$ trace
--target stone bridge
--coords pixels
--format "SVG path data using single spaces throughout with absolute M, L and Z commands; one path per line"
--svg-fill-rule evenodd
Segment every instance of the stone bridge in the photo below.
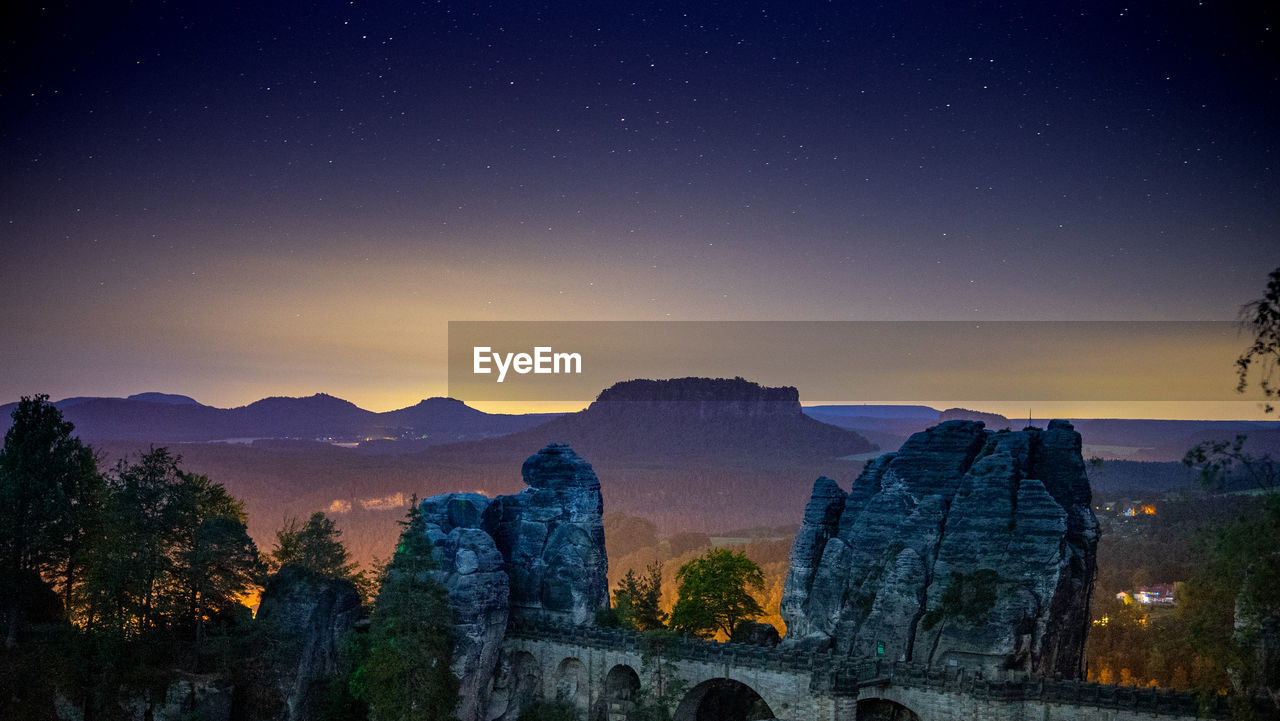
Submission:
M 835 655 L 679 638 L 663 652 L 661 665 L 655 655 L 642 653 L 643 636 L 630 631 L 512 620 L 503 643 L 508 672 L 506 688 L 493 691 L 518 705 L 540 698 L 569 701 L 583 711 L 588 721 L 628 721 L 638 693 L 674 695 L 674 721 L 750 721 L 775 718 L 790 721 L 1071 721 L 1082 719 L 1125 721 L 1156 718 L 1177 721 L 1197 718 L 1197 701 L 1192 694 L 1018 676 L 990 680 L 963 668 L 943 669 L 881 660 L 857 661 Z M 1210 716 L 1226 717 L 1226 708 L 1218 708 Z

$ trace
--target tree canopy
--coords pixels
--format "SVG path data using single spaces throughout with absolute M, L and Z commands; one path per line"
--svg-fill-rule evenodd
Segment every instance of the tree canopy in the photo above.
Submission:
M 30 602 L 28 590 L 38 585 L 42 577 L 59 579 L 64 607 L 69 605 L 83 562 L 87 530 L 96 523 L 103 485 L 92 450 L 72 435 L 74 428 L 48 400 L 46 395 L 23 397 L 12 414 L 13 423 L 5 435 L 3 447 L 0 451 L 0 587 L 6 588 L 2 610 L 6 617 L 6 646 L 13 647 L 24 606 Z
M 391 561 L 383 571 L 367 638 L 367 654 L 354 673 L 350 684 L 354 697 L 367 703 L 371 721 L 446 721 L 453 718 L 458 701 L 458 680 L 451 670 L 453 645 L 452 632 L 453 617 L 444 587 L 430 575 L 434 567 L 431 543 L 415 496 L 411 503 L 397 549 Z
M 630 569 L 620 581 L 613 594 L 613 612 L 619 625 L 641 631 L 648 631 L 666 628 L 667 614 L 660 609 L 662 577 L 662 565 L 659 561 L 649 564 L 644 575 L 638 575 Z
M 764 577 L 761 568 L 744 554 L 723 548 L 713 548 L 682 566 L 676 574 L 678 585 L 678 599 L 672 611 L 670 620 L 672 628 L 691 635 L 705 637 L 721 633 L 730 638 L 739 621 L 755 619 L 764 613 L 761 606 L 748 590 L 764 591 Z
M 357 564 L 351 561 L 350 554 L 341 540 L 341 531 L 324 512 L 316 511 L 304 522 L 295 517 L 286 518 L 283 526 L 276 534 L 276 545 L 269 558 L 269 563 L 273 572 L 285 564 L 293 564 L 323 576 L 352 579 L 356 573 Z
M 86 626 L 129 638 L 169 628 L 192 635 L 198 655 L 208 620 L 237 612 L 241 597 L 260 581 L 261 567 L 257 549 L 245 527 L 246 517 L 242 502 L 205 476 L 182 471 L 179 458 L 159 447 L 130 462 L 122 460 L 108 477 L 101 534 L 88 553 L 85 582 L 81 591 Z
M 1185 586 L 1185 611 L 1189 618 L 1189 634 L 1192 644 L 1212 665 L 1212 673 L 1203 675 L 1203 691 L 1214 692 L 1221 685 L 1212 681 L 1229 679 L 1236 691 L 1248 695 L 1260 692 L 1268 694 L 1276 708 L 1280 711 L 1280 648 L 1276 647 L 1280 624 L 1280 495 L 1267 494 L 1258 507 L 1258 512 L 1229 525 L 1218 533 L 1201 567 Z
M 1246 436 L 1237 436 L 1234 441 L 1208 441 L 1189 450 L 1183 463 L 1199 469 L 1206 486 L 1219 487 L 1233 478 L 1246 479 L 1261 496 L 1253 512 L 1222 528 L 1205 553 L 1203 566 L 1186 584 L 1182 611 L 1190 618 L 1189 638 L 1194 649 L 1214 667 L 1201 675 L 1203 692 L 1211 693 L 1221 686 L 1221 679 L 1229 679 L 1237 694 L 1235 716 L 1248 719 L 1253 714 L 1246 699 L 1258 693 L 1267 695 L 1275 711 L 1280 711 L 1280 468 L 1268 454 L 1256 455 L 1244 451 Z M 1267 401 L 1265 413 L 1275 411 L 1270 401 L 1277 396 L 1276 374 L 1280 372 L 1280 267 L 1271 272 L 1264 296 L 1241 309 L 1242 322 L 1255 335 L 1252 343 L 1236 361 L 1239 392 L 1246 390 L 1252 370 Z

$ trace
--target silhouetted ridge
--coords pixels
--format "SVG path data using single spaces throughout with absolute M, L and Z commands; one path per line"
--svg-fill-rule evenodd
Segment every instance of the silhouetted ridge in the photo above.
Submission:
M 268 397 L 244 406 L 226 409 L 202 405 L 186 396 L 145 392 L 125 399 L 85 397 L 65 399 L 55 403 L 81 438 L 88 440 L 134 440 L 155 443 L 212 441 L 230 439 L 280 439 L 367 441 L 371 439 L 398 439 L 372 443 L 369 452 L 401 453 L 420 451 L 429 445 L 481 439 L 515 432 L 546 421 L 555 414 L 495 415 L 476 410 L 452 398 L 431 398 L 405 409 L 381 413 L 364 410 L 348 401 L 321 392 L 307 397 Z M 0 406 L 0 434 L 8 427 L 14 403 Z
M 350 402 L 326 394 L 318 393 L 312 396 L 299 398 L 281 397 L 269 397 L 240 408 L 233 409 L 229 412 L 245 435 L 266 437 L 281 436 L 315 438 L 333 434 L 335 427 L 364 435 L 382 434 L 382 425 L 378 420 L 377 414 L 359 408 Z
M 999 414 L 983 412 L 956 407 L 944 410 L 939 415 L 939 422 L 945 422 L 951 420 L 966 420 L 983 422 L 989 430 L 998 430 L 1004 428 L 1011 428 L 1012 424 L 1008 418 Z
M 438 424 L 444 422 L 450 423 L 474 421 L 478 419 L 488 419 L 494 416 L 475 409 L 456 399 L 443 397 L 434 397 L 423 400 L 412 406 L 382 414 L 386 419 L 399 423 L 416 426 L 422 423 Z
M 701 378 L 688 377 L 668 380 L 633 380 L 617 384 L 603 391 L 586 412 L 602 417 L 618 415 L 634 417 L 639 413 L 657 414 L 672 419 L 692 416 L 704 420 L 718 419 L 723 422 L 732 422 L 736 419 L 781 417 L 795 420 L 803 418 L 796 387 L 766 387 L 743 379 Z
M 317 393 L 308 397 L 285 397 L 273 396 L 262 399 L 236 410 L 242 410 L 257 413 L 269 414 L 281 412 L 290 413 L 335 414 L 376 415 L 371 412 L 361 409 L 351 402 L 323 393 Z
M 739 377 L 730 379 L 716 378 L 685 377 L 665 380 L 638 379 L 618 383 L 602 391 L 597 398 L 597 402 L 634 401 L 666 402 L 670 401 L 715 402 L 762 402 L 794 404 L 799 409 L 799 398 L 797 389 L 791 386 L 777 387 L 765 387 Z
M 128 396 L 126 400 L 171 404 L 176 405 L 201 405 L 198 401 L 186 395 L 155 392 L 145 392 Z

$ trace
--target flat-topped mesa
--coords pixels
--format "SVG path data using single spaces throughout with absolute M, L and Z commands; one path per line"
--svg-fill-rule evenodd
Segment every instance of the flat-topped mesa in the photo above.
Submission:
M 1052 421 L 1046 429 L 988 432 L 981 422 L 954 420 L 913 435 L 897 453 L 886 454 L 868 464 L 847 495 L 829 479 L 818 479 L 794 544 L 780 611 L 789 629 L 784 644 L 794 647 L 833 648 L 841 654 L 977 668 L 992 672 L 1008 669 L 1072 678 L 1079 677 L 1095 569 L 1097 530 L 1079 435 L 1066 421 Z
M 798 415 L 802 413 L 797 389 L 793 387 L 766 387 L 739 377 L 731 379 L 688 377 L 675 379 L 657 380 L 640 379 L 617 383 L 599 394 L 591 409 L 599 413 L 616 409 L 620 412 L 632 412 L 639 406 L 681 415 L 694 415 L 702 417 L 732 416 L 746 418 Z

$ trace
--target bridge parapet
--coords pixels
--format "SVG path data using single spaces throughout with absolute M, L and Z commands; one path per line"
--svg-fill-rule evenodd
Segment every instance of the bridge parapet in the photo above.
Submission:
M 778 671 L 808 672 L 817 667 L 828 667 L 839 659 L 835 654 L 822 652 L 816 653 L 732 643 L 724 643 L 688 637 L 680 637 L 670 650 L 671 655 L 680 659 L 713 663 L 727 663 L 731 665 Z M 513 619 L 509 621 L 506 635 L 622 651 L 638 651 L 643 649 L 643 634 L 632 630 L 572 625 L 541 620 Z
M 1208 710 L 1202 710 L 1196 694 L 1162 689 L 1129 687 L 1040 677 L 1012 672 L 1000 678 L 986 678 L 979 672 L 962 667 L 941 667 L 882 659 L 855 659 L 831 653 L 727 643 L 681 637 L 665 651 L 671 660 L 691 661 L 808 677 L 810 694 L 857 699 L 876 687 L 898 686 L 946 694 L 961 694 L 977 700 L 1002 704 L 1035 703 L 1114 710 L 1170 716 L 1193 717 L 1206 712 L 1212 718 L 1227 718 L 1229 710 L 1226 699 L 1218 696 Z M 630 630 L 574 625 L 550 621 L 512 618 L 508 623 L 507 636 L 640 654 L 645 646 L 643 634 Z
M 1193 693 L 1162 689 L 1118 686 L 1017 674 L 1003 678 L 991 679 L 963 668 L 953 669 L 934 667 L 916 663 L 875 660 L 835 668 L 831 688 L 832 695 L 856 695 L 868 686 L 888 684 L 962 694 L 978 699 L 1005 702 L 1032 702 L 1173 715 L 1195 716 L 1202 711 L 1199 697 Z M 1216 697 L 1207 712 L 1214 717 L 1227 717 L 1229 710 L 1224 697 Z

